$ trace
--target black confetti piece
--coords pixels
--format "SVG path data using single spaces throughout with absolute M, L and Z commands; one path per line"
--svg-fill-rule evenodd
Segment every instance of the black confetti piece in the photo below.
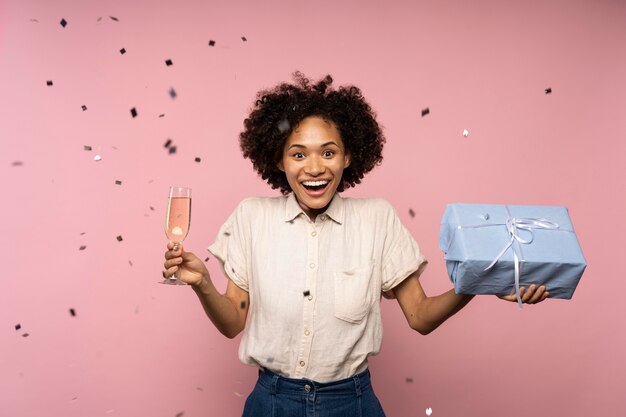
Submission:
M 85 250 L 87 246 L 85 245 L 83 245 L 79 247 L 80 252 L 81 251 Z
M 241 309 L 245 309 L 246 307 L 246 303 L 245 301 L 241 301 L 240 306 Z
M 200 387 L 195 388 L 199 391 L 203 391 L 203 389 L 204 388 Z
M 128 261 L 130 266 L 132 267 L 133 265 L 132 261 L 130 260 Z
M 421 116 L 423 117 L 429 114 L 430 113 L 429 108 L 426 108 L 421 111 Z
M 47 86 L 53 86 L 53 81 L 51 80 L 47 80 L 46 82 Z
M 305 290 L 303 293 L 304 296 L 306 297 L 310 295 L 310 291 L 309 290 Z
M 86 111 L 87 110 L 87 106 L 86 105 L 82 105 L 81 107 L 83 111 Z
M 40 22 L 36 19 L 32 18 L 33 19 L 28 19 L 32 22 L 36 22 L 38 23 Z
M 283 119 L 278 123 L 277 127 L 280 133 L 284 133 L 288 131 L 290 129 L 290 125 L 288 121 L 289 120 Z
M 65 28 L 67 24 L 67 22 L 63 17 L 62 20 L 60 22 L 61 26 Z
M 130 111 L 133 118 L 134 118 L 138 115 L 137 114 L 136 108 L 132 108 Z
M 550 88 L 546 88 L 545 90 L 545 94 L 550 94 L 552 93 L 552 89 Z
M 173 89 L 175 88 L 170 88 L 169 93 L 170 97 L 173 99 L 175 99 L 177 96 L 177 94 L 175 90 Z
M 242 41 L 246 42 L 247 40 L 248 39 L 244 36 L 241 37 Z
M 115 183 L 117 185 L 122 185 L 122 181 L 118 180 L 116 180 Z
M 100 22 L 102 19 L 102 17 L 98 17 L 97 21 Z
M 120 52 L 122 55 L 126 53 L 126 52 L 125 48 L 121 48 L 123 49 L 120 49 Z
M 119 22 L 119 19 L 118 18 L 113 16 L 109 16 L 111 20 L 118 22 Z
M 161 118 L 165 116 L 165 114 L 161 114 L 157 117 Z
M 172 140 L 168 138 L 164 145 L 165 148 L 169 148 L 171 146 L 172 142 Z
M 29 333 L 25 333 L 21 336 L 25 337 L 29 337 Z
M 415 211 L 414 213 L 413 209 L 409 209 L 409 214 L 413 219 L 415 216 Z
M 409 377 L 408 377 L 404 380 L 408 383 L 413 383 L 413 378 Z
M 74 308 L 70 308 L 69 311 L 71 316 L 74 317 L 76 316 L 76 312 Z
M 15 330 L 17 331 L 21 329 L 21 323 L 20 325 L 19 323 L 15 325 Z
M 183 417 L 184 413 L 185 412 L 180 412 L 176 414 L 176 417 Z
M 205 260 L 205 262 L 208 262 L 209 261 L 209 257 L 206 257 Z
M 173 65 L 173 63 L 171 59 L 167 59 L 165 62 L 167 66 L 169 66 Z
M 155 210 L 154 207 L 150 206 L 150 208 L 149 206 L 150 210 L 154 211 Z
M 84 148 L 85 151 L 91 151 L 92 149 L 92 147 L 87 145 L 85 145 Z
M 176 153 L 176 146 L 171 146 L 169 149 L 169 153 L 172 154 Z
M 123 241 L 123 239 L 121 235 L 117 236 L 116 238 L 119 242 Z
M 81 232 L 80 235 L 84 235 L 87 233 L 85 232 Z
M 196 157 L 195 160 L 195 162 L 200 163 L 201 162 L 201 158 L 200 157 Z
M 210 40 L 209 42 L 209 46 L 215 46 L 215 42 L 214 40 Z
M 13 163 L 12 161 L 12 166 L 22 166 L 23 164 L 23 162 L 21 161 L 14 161 Z

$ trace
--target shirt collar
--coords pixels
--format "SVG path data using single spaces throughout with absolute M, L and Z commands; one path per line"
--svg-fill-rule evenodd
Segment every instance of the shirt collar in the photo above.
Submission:
M 343 224 L 345 214 L 343 198 L 336 192 L 329 206 L 323 214 L 326 215 L 338 224 Z M 301 214 L 305 214 L 303 210 L 300 206 L 293 192 L 288 195 L 285 208 L 285 221 L 292 221 Z

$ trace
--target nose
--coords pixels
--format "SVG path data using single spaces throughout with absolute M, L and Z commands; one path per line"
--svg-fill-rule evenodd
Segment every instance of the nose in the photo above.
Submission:
M 308 158 L 307 163 L 304 170 L 306 174 L 313 176 L 317 176 L 325 172 L 325 167 L 323 163 L 320 158 L 314 157 L 310 157 L 312 158 Z

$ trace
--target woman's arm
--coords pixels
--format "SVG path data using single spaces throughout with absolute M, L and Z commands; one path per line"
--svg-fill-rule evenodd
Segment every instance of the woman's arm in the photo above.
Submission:
M 209 273 L 203 262 L 191 252 L 185 252 L 181 244 L 175 246 L 172 242 L 168 242 L 168 250 L 165 254 L 164 277 L 172 276 L 176 271 L 180 270 L 179 279 L 191 285 L 199 299 L 207 315 L 220 332 L 229 338 L 234 338 L 244 329 L 249 305 L 249 293 L 240 288 L 229 279 L 225 295 L 220 294 L 213 284 Z
M 466 305 L 475 296 L 456 294 L 453 289 L 442 294 L 431 297 L 427 297 L 419 281 L 419 273 L 417 270 L 391 291 L 397 300 L 411 328 L 423 335 L 429 334 Z M 523 303 L 533 304 L 544 300 L 549 295 L 544 286 L 537 287 L 533 284 L 527 290 L 523 287 L 519 289 Z M 516 301 L 516 295 L 498 296 L 510 302 Z

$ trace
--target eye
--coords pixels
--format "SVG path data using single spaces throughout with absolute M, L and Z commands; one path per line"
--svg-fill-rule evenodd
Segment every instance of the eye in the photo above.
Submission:
M 332 157 L 335 153 L 335 152 L 330 150 L 326 150 L 323 152 L 323 156 L 327 158 L 328 158 Z
M 292 154 L 292 158 L 293 157 L 296 159 L 302 159 L 304 156 L 304 154 L 300 152 L 296 152 Z

